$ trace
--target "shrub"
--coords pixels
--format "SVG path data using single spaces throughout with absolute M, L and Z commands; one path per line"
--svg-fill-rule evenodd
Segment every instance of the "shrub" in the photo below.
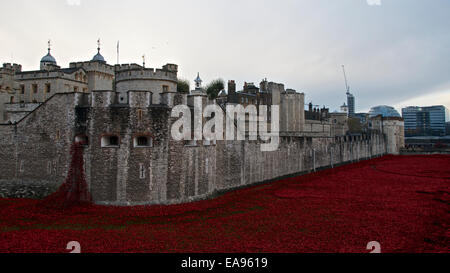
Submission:
M 190 82 L 188 80 L 184 79 L 179 79 L 177 85 L 177 92 L 184 93 L 189 93 L 190 91 Z
M 216 99 L 221 91 L 224 90 L 225 86 L 224 80 L 220 79 L 216 79 L 209 83 L 206 88 L 206 92 L 209 98 L 212 99 Z

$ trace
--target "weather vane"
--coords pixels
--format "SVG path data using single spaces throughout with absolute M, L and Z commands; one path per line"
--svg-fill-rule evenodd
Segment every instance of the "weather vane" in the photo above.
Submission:
M 145 53 L 142 57 L 143 61 L 143 66 L 145 69 Z
M 49 38 L 48 43 L 48 49 L 50 52 L 51 46 L 51 41 Z
M 98 50 L 100 50 L 101 43 L 100 38 L 99 38 L 97 42 L 98 46 Z

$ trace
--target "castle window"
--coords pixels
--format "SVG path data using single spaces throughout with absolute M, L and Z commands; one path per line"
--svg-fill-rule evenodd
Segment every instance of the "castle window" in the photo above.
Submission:
M 47 84 L 49 83 L 45 84 L 45 93 L 50 93 L 51 91 L 51 84 Z
M 145 168 L 143 163 L 138 164 L 140 165 L 140 171 L 139 169 L 140 179 L 145 179 Z
M 119 144 L 119 138 L 116 136 L 110 136 L 109 139 L 109 146 L 118 146 Z
M 135 148 L 146 147 L 151 147 L 153 146 L 152 139 L 150 136 L 139 136 L 134 138 L 134 146 Z
M 185 142 L 185 146 L 192 147 L 198 146 L 197 145 L 197 140 L 186 140 Z
M 119 137 L 115 135 L 111 135 L 107 136 L 103 136 L 101 140 L 101 146 L 104 147 L 119 147 Z
M 169 86 L 165 85 L 163 85 L 163 92 L 169 92 Z
M 25 85 L 20 85 L 21 94 L 24 94 L 25 92 Z
M 24 173 L 25 170 L 24 165 L 24 160 L 21 160 L 20 163 L 19 167 L 19 171 L 20 173 Z
M 50 175 L 52 174 L 52 161 L 48 161 L 47 164 L 47 174 Z
M 79 90 L 77 86 L 74 87 L 74 92 L 78 92 L 78 90 Z
M 14 103 L 14 97 L 12 95 L 10 98 L 10 102 L 11 104 Z
M 38 85 L 37 84 L 33 84 L 32 87 L 32 92 L 35 94 L 39 93 L 38 92 Z
M 85 135 L 77 135 L 75 138 L 75 143 L 78 143 L 82 145 L 87 146 L 89 145 L 89 141 L 87 136 Z
M 143 113 L 142 109 L 139 109 L 137 112 L 138 120 L 141 121 L 142 121 L 143 115 Z

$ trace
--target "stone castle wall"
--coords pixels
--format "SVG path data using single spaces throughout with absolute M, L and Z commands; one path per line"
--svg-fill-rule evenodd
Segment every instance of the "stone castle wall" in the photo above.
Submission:
M 167 204 L 188 202 L 213 196 L 218 192 L 241 187 L 282 177 L 316 170 L 320 168 L 364 159 L 385 154 L 385 136 L 375 134 L 365 137 L 342 137 L 338 138 L 322 137 L 315 138 L 303 137 L 282 137 L 279 149 L 274 152 L 261 152 L 260 143 L 253 141 L 217 141 L 217 143 L 198 143 L 194 147 L 191 143 L 173 141 L 170 135 L 171 126 L 176 119 L 170 118 L 171 108 L 165 105 L 157 106 L 145 104 L 146 92 L 129 92 L 131 105 L 115 104 L 117 93 L 110 91 L 88 94 L 73 93 L 67 94 L 57 94 L 15 125 L 0 125 L 0 158 L 0 192 L 8 192 L 8 187 L 19 185 L 35 189 L 37 184 L 46 185 L 41 195 L 45 195 L 49 188 L 56 187 L 62 184 L 68 171 L 70 160 L 69 152 L 71 143 L 79 136 L 87 137 L 89 143 L 85 149 L 85 167 L 87 181 L 95 201 L 100 204 L 130 205 L 145 204 Z M 111 135 L 118 136 L 120 144 L 116 147 L 103 147 L 102 139 Z M 136 138 L 140 136 L 149 136 L 152 141 L 150 147 L 136 147 Z M 173 97 L 174 104 L 178 104 L 185 99 L 178 94 Z
M 385 154 L 384 137 L 380 135 L 373 135 L 366 138 L 360 137 L 353 139 L 342 137 L 337 139 L 331 138 L 313 138 L 291 137 L 282 138 L 282 142 L 278 150 L 274 152 L 261 152 L 260 143 L 256 142 L 217 142 L 217 145 L 209 146 L 184 146 L 173 152 L 178 155 L 172 164 L 177 164 L 177 168 L 169 168 L 169 177 L 178 178 L 168 180 L 167 202 L 172 203 L 187 202 L 201 198 L 209 197 L 218 191 L 225 191 L 288 176 L 314 171 L 319 169 L 376 157 Z
M 45 104 L 41 105 L 16 125 L 0 125 L 0 189 L 13 185 L 26 188 L 32 188 L 36 185 L 54 185 L 48 187 L 52 188 L 62 184 L 66 176 L 70 161 L 70 145 L 73 140 L 73 122 L 75 113 L 74 94 L 56 94 Z M 5 190 L 1 190 L 5 195 Z

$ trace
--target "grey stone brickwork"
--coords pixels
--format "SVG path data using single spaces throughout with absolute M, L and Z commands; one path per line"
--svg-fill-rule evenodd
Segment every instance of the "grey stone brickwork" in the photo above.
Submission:
M 386 154 L 385 134 L 373 134 L 366 136 L 326 137 L 283 136 L 278 150 L 273 152 L 262 152 L 258 141 L 219 141 L 215 143 L 197 142 L 197 146 L 175 141 L 170 136 L 171 126 L 176 119 L 170 118 L 171 106 L 162 104 L 154 105 L 148 101 L 149 91 L 128 91 L 128 104 L 119 103 L 117 92 L 109 91 L 87 94 L 76 93 L 56 94 L 15 125 L 0 125 L 0 191 L 3 196 L 10 196 L 17 192 L 25 196 L 42 197 L 58 187 L 65 179 L 70 163 L 69 146 L 78 137 L 85 137 L 88 141 L 84 155 L 87 181 L 95 202 L 99 204 L 129 205 L 182 203 L 211 197 L 221 192 L 283 177 L 312 171 L 348 162 L 352 162 Z M 186 103 L 186 95 L 174 93 L 168 101 L 172 101 L 174 105 Z M 136 139 L 141 136 L 149 137 L 151 145 L 144 147 L 136 147 Z M 118 136 L 118 146 L 105 146 L 104 140 L 110 136 Z

